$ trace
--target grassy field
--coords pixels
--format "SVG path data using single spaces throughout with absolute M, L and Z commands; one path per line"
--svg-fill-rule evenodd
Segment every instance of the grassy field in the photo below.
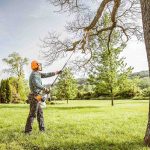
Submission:
M 24 149 L 31 150 L 29 149 L 36 150 L 90 150 L 142 150 L 149 149 L 143 145 L 143 139 L 147 122 L 148 106 L 148 101 L 131 101 L 125 100 L 123 101 L 116 101 L 114 107 L 110 107 L 110 101 L 71 101 L 68 105 L 64 102 L 54 105 L 49 105 L 44 111 L 46 131 L 45 133 L 40 133 L 38 130 L 37 121 L 35 120 L 33 129 L 34 129 L 31 135 L 26 135 L 23 133 L 24 127 L 28 113 L 28 105 L 18 104 L 20 105 L 14 105 L 10 104 L 6 105 L 0 105 L 0 149 L 3 150 L 7 149 L 12 150 L 20 150 Z

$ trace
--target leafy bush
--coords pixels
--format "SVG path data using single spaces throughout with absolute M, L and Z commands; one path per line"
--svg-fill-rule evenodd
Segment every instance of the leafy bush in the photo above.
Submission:
M 122 91 L 118 94 L 123 98 L 132 98 L 136 96 L 138 92 L 131 89 L 126 90 Z
M 148 97 L 150 93 L 150 87 L 148 88 L 146 88 L 142 90 L 142 96 L 144 97 Z

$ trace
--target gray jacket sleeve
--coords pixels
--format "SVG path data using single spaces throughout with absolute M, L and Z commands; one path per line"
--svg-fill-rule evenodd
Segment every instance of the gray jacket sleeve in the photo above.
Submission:
M 32 80 L 34 86 L 41 90 L 45 89 L 44 88 L 44 86 L 42 86 L 42 85 L 36 77 L 35 76 Z
M 55 76 L 57 74 L 55 72 L 51 72 L 49 73 L 41 73 L 41 78 L 45 78 Z

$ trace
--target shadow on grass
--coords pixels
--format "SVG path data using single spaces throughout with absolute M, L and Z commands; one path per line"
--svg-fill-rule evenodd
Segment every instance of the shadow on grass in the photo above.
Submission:
M 50 144 L 46 147 L 43 147 L 39 145 L 32 145 L 34 144 L 30 143 L 30 147 L 29 148 L 26 144 L 25 148 L 31 149 L 36 147 L 36 149 L 41 150 L 39 149 L 50 150 L 139 150 L 146 149 L 146 145 L 145 147 L 143 140 L 139 139 L 140 140 L 132 141 L 128 141 L 117 143 L 109 141 L 106 141 L 98 140 L 80 143 L 76 143 L 72 141 L 68 142 L 70 141 L 65 142 L 65 140 L 63 143 L 59 143 L 59 139 L 58 142 L 58 144 L 54 143 L 48 143 Z
M 137 104 L 148 104 L 150 102 L 148 100 L 142 101 L 138 100 L 140 101 L 134 101 L 136 100 L 129 101 L 123 100 L 122 102 L 118 102 L 116 101 L 114 105 L 117 104 L 115 105 L 120 104 L 134 104 L 132 105 Z
M 27 109 L 29 106 L 30 105 L 25 105 L 13 104 L 14 105 L 10 104 L 0 104 L 0 109 L 4 108 L 8 108 L 13 109 L 11 108 L 16 109 L 21 109 L 19 108 L 23 109 Z
M 113 143 L 106 141 L 101 141 L 97 142 L 89 143 L 87 141 L 87 143 L 72 145 L 68 145 L 70 146 L 65 149 L 74 149 L 89 150 L 87 149 L 93 150 L 97 150 L 95 149 L 100 150 L 140 150 L 144 148 L 145 148 L 143 141 L 127 142 L 117 143 Z
M 107 141 L 97 141 L 95 142 L 85 143 L 73 145 L 69 145 L 65 148 L 68 149 L 74 149 L 89 150 L 87 149 L 94 150 L 118 150 L 118 149 L 121 150 L 138 150 L 138 149 L 140 150 L 144 148 L 145 148 L 143 141 L 137 141 L 133 142 L 131 141 L 130 143 L 130 141 L 119 143 L 114 143 Z
M 78 106 L 70 107 L 72 106 L 68 107 L 70 106 L 66 107 L 48 107 L 48 109 L 54 109 L 63 110 L 67 110 L 80 109 L 90 109 L 101 108 L 103 106 Z
M 103 106 L 76 106 L 70 107 L 72 106 L 64 107 L 63 106 L 57 107 L 57 103 L 55 106 L 54 104 L 52 108 L 51 105 L 47 105 L 47 108 L 45 109 L 52 109 L 65 110 L 80 109 L 93 109 L 91 108 L 95 109 L 93 108 L 99 108 Z M 0 104 L 0 109 L 4 108 L 17 109 L 21 109 L 19 108 L 24 109 L 28 109 L 29 105 L 21 105 L 23 106 L 16 104 L 17 105 L 6 104 L 2 104 L 1 106 Z

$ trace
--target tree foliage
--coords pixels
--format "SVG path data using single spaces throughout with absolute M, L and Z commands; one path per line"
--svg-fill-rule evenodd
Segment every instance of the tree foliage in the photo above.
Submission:
M 9 78 L 10 81 L 13 98 L 12 96 L 12 102 L 14 103 L 25 102 L 25 100 L 26 100 L 29 93 L 30 92 L 28 83 L 24 78 L 20 78 L 18 81 L 18 78 L 12 77 Z
M 77 82 L 74 77 L 69 68 L 66 68 L 61 75 L 60 74 L 59 80 L 56 86 L 57 90 L 56 98 L 57 97 L 59 99 L 67 99 L 67 100 L 76 98 L 77 92 Z
M 23 79 L 25 78 L 20 78 L 20 80 L 17 79 L 19 78 L 11 77 L 10 78 L 3 80 L 1 80 L 0 93 L 0 103 L 21 103 L 26 101 L 24 100 L 26 100 L 29 93 L 29 87 L 27 83 L 28 82 Z
M 98 37 L 101 37 L 101 39 L 107 40 L 107 45 L 109 49 L 109 44 L 113 38 L 113 32 L 119 32 L 120 36 L 120 41 L 126 42 L 134 35 L 140 39 L 141 37 L 141 25 L 133 20 L 140 16 L 140 5 L 138 0 L 102 0 L 98 1 L 94 0 L 85 1 L 79 0 L 48 0 L 51 4 L 58 8 L 61 8 L 59 12 L 64 13 L 69 13 L 69 15 L 73 16 L 70 22 L 68 21 L 65 27 L 68 33 L 68 38 L 64 39 L 61 38 L 61 35 L 56 32 L 50 33 L 44 38 L 43 43 L 43 49 L 44 47 L 43 53 L 45 57 L 47 63 L 51 63 L 55 61 L 59 58 L 65 55 L 66 52 L 75 50 L 83 54 L 79 56 L 82 58 L 82 65 L 89 62 L 93 55 L 96 49 L 88 48 L 92 47 L 92 43 L 97 41 Z M 110 17 L 109 24 L 105 25 L 104 21 L 106 12 Z M 87 56 L 88 53 L 88 57 L 81 57 L 83 55 Z M 103 33 L 108 36 L 103 37 Z
M 17 53 L 15 52 L 11 54 L 7 57 L 9 58 L 4 58 L 3 61 L 4 62 L 10 67 L 8 69 L 4 69 L 4 72 L 9 73 L 9 74 L 17 76 L 19 78 L 23 76 L 24 76 L 24 69 L 23 71 L 24 66 L 28 64 L 28 60 L 27 58 L 23 58 Z
M 150 87 L 150 81 L 149 77 L 143 77 L 145 78 L 140 78 L 138 85 L 141 89 L 145 89 Z
M 27 97 L 27 95 L 29 92 L 29 87 L 25 79 L 24 74 L 24 65 L 25 67 L 28 63 L 28 59 L 26 58 L 24 58 L 19 54 L 15 52 L 11 54 L 7 57 L 9 58 L 4 58 L 3 60 L 8 66 L 8 68 L 3 70 L 5 71 L 4 72 L 9 74 L 15 77 L 11 77 L 7 80 L 10 82 L 12 97 L 11 103 L 12 102 L 17 103 L 23 101 L 25 101 Z
M 94 53 L 93 52 L 93 57 L 91 61 L 91 68 L 89 72 L 90 76 L 89 81 L 94 82 L 91 84 L 95 84 L 95 92 L 97 95 L 98 96 L 103 95 L 107 95 L 111 96 L 112 102 L 112 106 L 113 104 L 114 96 L 118 94 L 119 90 L 120 87 L 123 81 L 127 79 L 132 70 L 132 68 L 131 67 L 127 68 L 127 64 L 124 62 L 124 58 L 120 58 L 120 54 L 123 50 L 125 48 L 126 44 L 122 43 L 119 43 L 120 35 L 120 33 L 116 31 L 112 33 L 113 38 L 109 43 L 109 48 L 107 39 L 101 39 L 101 37 L 98 38 L 98 42 L 95 44 L 94 42 L 92 49 L 96 49 Z M 106 13 L 104 16 L 104 20 L 103 21 L 104 27 L 108 25 L 110 21 L 110 17 L 109 14 Z M 103 33 L 102 35 L 103 37 L 107 37 L 108 36 L 107 33 Z M 118 46 L 118 42 L 119 44 L 121 46 Z
M 121 98 L 130 99 L 141 95 L 141 90 L 139 86 L 138 87 L 139 79 L 140 78 L 136 77 L 131 79 L 127 77 L 128 78 L 124 78 L 121 82 L 119 89 L 119 93 L 118 94 Z
M 89 78 L 89 82 L 90 80 L 91 84 L 96 84 L 95 91 L 97 94 L 98 95 L 110 95 L 112 99 L 112 104 L 113 106 L 113 102 L 114 96 L 118 94 L 119 92 L 119 90 L 122 85 L 123 81 L 127 80 L 128 77 L 131 72 L 131 67 L 127 68 L 123 58 L 119 58 L 119 56 L 122 50 L 121 46 L 120 48 L 112 48 L 110 49 L 111 53 L 106 49 L 105 49 L 98 53 L 100 54 L 96 54 L 95 58 L 97 64 L 92 69 Z
M 10 103 L 12 99 L 12 94 L 11 87 L 9 79 L 5 79 L 7 80 L 3 80 L 1 81 L 0 92 L 0 103 Z

